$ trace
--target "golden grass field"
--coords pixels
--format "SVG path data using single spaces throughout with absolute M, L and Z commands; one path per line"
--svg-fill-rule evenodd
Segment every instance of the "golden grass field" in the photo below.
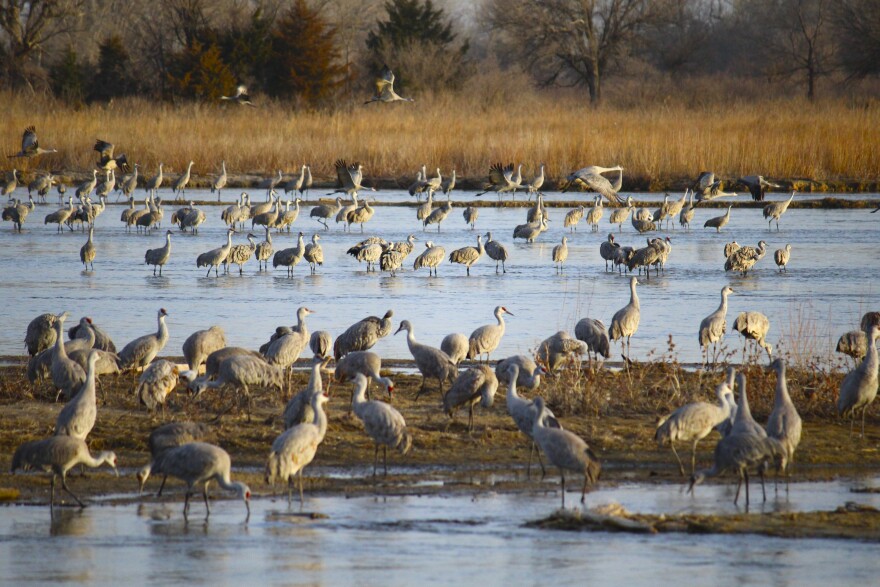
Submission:
M 825 183 L 847 182 L 852 189 L 866 189 L 880 178 L 880 106 L 871 102 L 853 105 L 840 100 L 814 104 L 793 99 L 689 107 L 662 103 L 638 107 L 594 109 L 568 95 L 526 93 L 521 99 L 460 98 L 453 95 L 430 97 L 415 103 L 358 105 L 332 112 L 292 110 L 288 105 L 265 103 L 258 108 L 190 103 L 176 105 L 140 99 L 119 100 L 111 104 L 71 107 L 51 99 L 0 92 L 5 114 L 1 140 L 8 154 L 18 151 L 22 129 L 35 124 L 43 147 L 56 147 L 60 153 L 29 162 L 8 159 L 3 166 L 84 173 L 92 169 L 97 155 L 90 149 L 97 138 L 112 142 L 150 177 L 161 161 L 172 178 L 194 160 L 193 176 L 206 177 L 218 172 L 224 158 L 230 174 L 268 175 L 277 169 L 294 174 L 303 163 L 310 163 L 316 180 L 333 178 L 333 162 L 339 157 L 363 162 L 367 178 L 411 178 L 424 162 L 432 175 L 438 165 L 445 174 L 456 168 L 459 177 L 482 179 L 493 161 L 523 162 L 523 176 L 530 177 L 544 161 L 551 181 L 587 164 L 622 165 L 626 169 L 624 189 L 663 189 L 693 178 L 702 170 L 712 170 L 723 178 L 756 173 L 779 179 L 810 179 Z

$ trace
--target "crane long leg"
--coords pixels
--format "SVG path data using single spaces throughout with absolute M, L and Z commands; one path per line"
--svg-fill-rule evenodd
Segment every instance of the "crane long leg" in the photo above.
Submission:
M 191 492 L 190 488 L 188 488 L 185 494 L 185 499 L 184 512 L 183 510 L 185 520 L 188 520 L 189 501 L 191 493 Z
M 748 509 L 750 503 L 749 486 L 749 478 L 748 469 L 744 470 L 744 476 L 746 495 L 746 509 Z
M 288 479 L 288 507 L 290 507 L 292 503 L 293 478 L 293 476 L 289 476 Z
M 63 474 L 61 478 L 62 482 L 62 489 L 68 493 L 77 503 L 81 507 L 79 508 L 84 508 L 85 506 L 81 500 L 69 489 L 66 483 L 66 478 Z M 54 475 L 53 478 L 54 481 Z
M 696 439 L 693 444 L 692 451 L 692 475 L 695 474 L 695 456 L 697 445 L 700 439 Z
M 387 478 L 387 446 L 383 444 L 383 464 L 384 474 Z
M 737 485 L 734 502 L 734 506 L 735 505 L 737 504 L 740 493 L 741 487 L 743 482 L 742 473 L 740 472 L 738 480 Z
M 210 482 L 205 482 L 203 489 L 203 495 L 204 501 L 206 508 L 206 519 L 210 514 L 210 509 L 208 491 L 208 483 Z
M 560 469 L 561 482 L 562 506 L 563 510 L 565 507 L 565 483 L 564 470 Z
M 675 456 L 678 462 L 681 476 L 685 476 L 685 470 L 683 466 L 683 464 L 676 450 L 674 443 L 674 441 L 670 440 L 670 445 Z
M 379 445 L 377 444 L 375 445 L 374 458 L 374 464 L 373 477 L 375 477 L 377 473 L 378 454 L 379 450 Z
M 302 509 L 304 503 L 303 484 L 303 474 L 302 469 L 300 469 L 299 474 L 299 479 L 300 501 L 300 505 Z
M 157 497 L 161 497 L 165 484 L 167 480 L 167 475 L 163 475 L 162 481 L 161 481 L 159 489 L 157 493 Z
M 580 500 L 582 504 L 585 503 L 585 496 L 588 486 L 590 479 L 589 475 L 585 472 L 584 479 L 584 484 L 583 486 L 581 500 Z

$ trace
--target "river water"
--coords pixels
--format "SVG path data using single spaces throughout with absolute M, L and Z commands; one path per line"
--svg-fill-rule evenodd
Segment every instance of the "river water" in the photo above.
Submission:
M 611 315 L 629 301 L 628 277 L 606 272 L 597 249 L 610 230 L 607 211 L 597 234 L 582 224 L 576 233 L 563 232 L 564 209 L 550 209 L 551 228 L 532 244 L 511 241 L 513 227 L 525 221 L 525 209 L 481 208 L 477 231 L 489 231 L 511 251 L 507 274 L 496 274 L 492 260 L 484 258 L 465 276 L 465 267 L 444 262 L 436 278 L 410 268 L 396 276 L 367 272 L 345 251 L 363 237 L 358 231 L 351 235 L 332 223 L 329 233 L 309 217 L 305 206 L 291 233 L 274 236 L 275 250 L 295 245 L 295 232 L 320 233 L 326 263 L 312 276 L 303 262 L 290 279 L 283 268 L 258 273 L 255 260 L 245 266 L 245 275 L 208 276 L 194 265 L 197 256 L 226 242 L 219 207 L 205 206 L 208 219 L 195 236 L 174 231 L 171 259 L 160 278 L 142 263 L 145 250 L 163 245 L 164 229 L 147 236 L 126 233 L 119 219 L 122 206 L 112 206 L 97 220 L 95 271 L 84 271 L 77 255 L 86 238 L 83 232 L 55 233 L 55 225 L 43 225 L 43 217 L 57 206 L 39 206 L 29 217 L 23 234 L 14 233 L 6 222 L 0 230 L 0 246 L 3 250 L 0 318 L 7 326 L 0 340 L 1 355 L 22 355 L 26 325 L 37 313 L 71 311 L 72 320 L 86 314 L 110 333 L 120 347 L 133 338 L 154 331 L 157 308 L 167 308 L 170 339 L 164 354 L 181 354 L 181 344 L 190 333 L 217 323 L 224 327 L 230 344 L 256 348 L 281 324 L 293 324 L 297 307 L 304 304 L 315 312 L 308 320 L 309 329 L 339 333 L 356 320 L 393 309 L 396 321 L 410 319 L 420 342 L 437 345 L 450 332 L 470 333 L 475 327 L 494 322 L 493 307 L 504 304 L 515 316 L 508 316 L 506 334 L 494 357 L 527 352 L 560 328 L 573 332 L 575 321 L 588 315 L 610 324 Z M 641 324 L 632 342 L 632 355 L 643 360 L 651 351 L 664 352 L 671 334 L 679 361 L 700 361 L 697 333 L 700 321 L 718 307 L 720 288 L 730 284 L 736 293 L 730 297 L 729 324 L 742 310 L 758 310 L 771 317 L 770 343 L 829 355 L 838 335 L 855 327 L 861 314 L 880 305 L 876 278 L 880 264 L 880 215 L 864 210 L 789 210 L 782 218 L 780 231 L 769 231 L 759 209 L 734 209 L 730 223 L 719 233 L 701 226 L 706 219 L 724 212 L 718 209 L 698 209 L 692 231 L 669 230 L 673 248 L 665 275 L 640 280 Z M 423 232 L 412 207 L 380 206 L 364 232 L 399 242 L 412 232 L 418 239 L 416 255 L 428 238 L 451 250 L 475 243 L 476 234 L 463 221 L 460 207 L 454 209 L 439 231 Z M 732 240 L 751 245 L 766 239 L 770 251 L 747 278 L 724 273 L 723 246 Z M 387 358 L 409 358 L 404 336 L 382 339 L 374 349 Z M 569 259 L 561 276 L 552 267 L 551 252 L 564 233 L 569 235 Z M 788 273 L 778 273 L 772 252 L 788 243 L 793 247 Z M 646 243 L 626 222 L 617 242 L 638 247 Z M 412 201 L 406 192 L 382 191 L 376 196 L 387 203 Z M 735 332 L 725 340 L 731 349 L 739 349 L 742 341 Z M 209 192 L 191 191 L 190 198 L 212 200 Z M 167 204 L 164 226 L 168 228 L 174 205 Z M 657 195 L 634 194 L 638 199 L 659 200 Z M 458 193 L 457 199 L 470 200 L 474 194 Z M 236 235 L 235 242 L 245 243 L 245 234 Z M 574 196 L 550 195 L 550 200 Z
M 94 585 L 151 584 L 174 585 L 201 584 L 240 585 L 246 582 L 276 585 L 414 585 L 419 584 L 542 585 L 548 582 L 565 585 L 654 585 L 672 581 L 719 585 L 852 585 L 876 583 L 876 544 L 822 539 L 787 539 L 742 535 L 636 535 L 533 530 L 522 523 L 544 517 L 559 507 L 556 479 L 546 479 L 547 492 L 494 493 L 490 486 L 476 489 L 473 495 L 384 497 L 306 497 L 305 512 L 328 516 L 320 520 L 301 516 L 297 502 L 289 510 L 285 499 L 263 497 L 252 500 L 250 521 L 246 524 L 244 506 L 236 500 L 215 501 L 208 522 L 200 499 L 193 502 L 189 523 L 182 519 L 182 502 L 145 498 L 141 504 L 93 505 L 84 510 L 57 507 L 53 518 L 46 506 L 12 506 L 0 508 L 0 565 L 3 585 L 74 583 Z M 675 485 L 625 485 L 601 488 L 588 495 L 587 506 L 617 502 L 631 511 L 650 513 L 733 513 L 739 510 L 732 504 L 733 484 L 700 486 L 692 497 Z M 880 495 L 850 493 L 850 488 L 880 479 L 792 484 L 790 495 L 768 489 L 768 503 L 760 505 L 760 489 L 753 486 L 753 512 L 831 510 L 848 501 L 880 507 Z M 165 495 L 180 494 L 180 485 L 171 481 Z M 578 493 L 568 493 L 574 503 Z

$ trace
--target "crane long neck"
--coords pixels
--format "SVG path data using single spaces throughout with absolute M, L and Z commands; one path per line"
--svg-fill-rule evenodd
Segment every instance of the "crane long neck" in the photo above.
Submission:
M 112 462 L 112 453 L 104 451 L 93 457 L 86 449 L 79 457 L 75 463 L 71 464 L 71 469 L 78 464 L 82 464 L 90 468 L 96 468 L 108 462 Z
M 512 372 L 508 375 L 510 379 L 507 392 L 507 399 L 508 403 L 512 402 L 513 400 L 520 399 L 516 388 L 517 382 L 518 370 L 514 371 L 516 372 Z
M 636 291 L 636 284 L 632 282 L 631 287 L 631 296 L 630 305 L 638 309 L 640 308 L 639 301 Z
M 165 323 L 165 315 L 160 315 L 158 319 L 158 326 L 157 337 L 162 345 L 167 341 L 168 337 L 168 331 L 167 327 Z
M 297 326 L 301 336 L 305 337 L 307 332 L 307 328 L 305 320 L 306 314 L 301 311 L 297 313 Z
M 170 231 L 169 233 L 166 233 L 166 247 L 170 247 L 171 237 Z
M 315 361 L 313 364 L 309 382 L 309 389 L 314 393 L 321 393 L 323 390 L 323 385 L 321 376 L 320 372 L 322 364 L 322 362 Z
M 315 394 L 312 407 L 315 415 L 314 420 L 314 424 L 318 427 L 319 437 L 319 442 L 323 439 L 326 433 L 328 424 L 328 420 L 322 404 L 318 399 L 322 394 Z
M 859 368 L 868 373 L 872 373 L 876 374 L 878 370 L 878 352 L 876 344 L 877 339 L 876 330 L 867 332 L 867 352 Z
M 80 328 L 87 334 L 84 336 L 79 336 L 79 330 L 77 333 L 77 338 L 84 339 L 89 348 L 94 347 L 96 340 L 96 334 L 94 330 L 90 324 L 84 322 Z
M 612 190 L 616 192 L 619 192 L 622 187 L 623 170 L 619 168 L 618 172 L 619 172 L 618 178 L 612 186 Z
M 740 376 L 736 380 L 740 387 L 740 400 L 738 406 L 737 417 L 737 421 L 748 421 L 753 420 L 750 410 L 747 393 L 746 382 L 744 377 Z
M 728 302 L 728 293 L 726 289 L 721 293 L 721 302 L 719 306 L 718 311 L 723 314 L 727 314 Z
M 791 403 L 791 399 L 787 387 L 786 372 L 786 368 L 784 364 L 779 366 L 777 373 L 777 380 L 775 401 L 775 405 L 778 406 Z
M 56 321 L 55 326 L 56 335 L 55 348 L 56 355 L 63 358 L 67 358 L 66 350 L 64 345 L 63 338 L 63 321 Z

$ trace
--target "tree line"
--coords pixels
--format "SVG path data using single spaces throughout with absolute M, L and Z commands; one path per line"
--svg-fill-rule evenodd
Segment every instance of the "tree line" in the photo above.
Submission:
M 370 79 L 387 63 L 394 69 L 399 92 L 456 92 L 487 71 L 524 73 L 535 87 L 575 87 L 592 104 L 600 103 L 608 80 L 646 79 L 655 74 L 678 80 L 706 77 L 729 80 L 756 78 L 797 88 L 797 92 L 815 100 L 824 82 L 847 83 L 880 75 L 880 0 L 483 0 L 462 17 L 463 3 L 440 4 L 431 0 L 160 0 L 143 4 L 120 0 L 0 0 L 0 84 L 7 89 L 49 93 L 71 102 L 105 102 L 128 95 L 147 95 L 159 100 L 217 100 L 242 83 L 256 94 L 306 107 L 331 108 L 363 98 Z

